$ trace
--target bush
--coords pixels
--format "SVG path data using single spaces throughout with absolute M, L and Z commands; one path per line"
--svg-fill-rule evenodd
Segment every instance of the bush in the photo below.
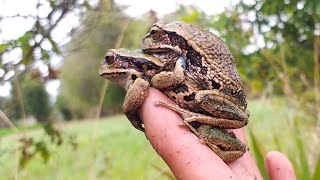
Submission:
M 61 114 L 63 119 L 66 120 L 72 120 L 73 117 L 72 112 L 68 106 L 68 104 L 66 100 L 60 95 L 59 97 L 58 95 L 56 102 L 56 106 L 59 111 Z
M 11 90 L 11 96 L 8 103 L 11 107 L 10 109 L 12 109 L 14 113 L 9 114 L 9 118 L 17 120 L 23 117 L 22 114 L 21 104 L 23 104 L 26 116 L 34 116 L 37 120 L 41 122 L 45 122 L 48 120 L 51 110 L 49 96 L 44 87 L 44 84 L 38 81 L 31 78 L 27 75 L 24 76 L 24 77 L 20 79 L 20 85 L 22 97 L 22 101 L 17 95 L 16 87 L 17 89 L 17 84 L 13 83 L 13 87 Z

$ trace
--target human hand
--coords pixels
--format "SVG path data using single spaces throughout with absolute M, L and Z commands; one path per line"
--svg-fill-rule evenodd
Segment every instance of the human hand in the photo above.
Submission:
M 160 100 L 169 103 L 173 103 L 169 98 L 164 95 L 158 90 L 151 88 L 145 101 L 141 108 L 140 116 L 144 123 L 147 137 L 155 150 L 164 160 L 173 172 L 177 179 L 263 179 L 252 156 L 248 151 L 239 159 L 231 163 L 225 164 L 210 148 L 203 144 L 199 143 L 199 139 L 194 134 L 189 131 L 187 127 L 177 125 L 182 122 L 182 118 L 176 113 L 162 106 L 155 106 L 153 102 Z M 268 173 L 271 180 L 286 179 L 296 179 L 293 168 L 289 160 L 282 154 L 278 152 L 269 152 L 266 156 L 265 164 Z M 233 130 L 233 131 L 242 142 L 246 143 L 244 128 Z

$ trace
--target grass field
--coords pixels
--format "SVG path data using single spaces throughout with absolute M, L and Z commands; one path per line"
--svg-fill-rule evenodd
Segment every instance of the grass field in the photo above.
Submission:
M 43 133 L 40 129 L 33 129 L 17 134 L 7 132 L 1 137 L 0 146 L 0 177 L 6 179 L 13 179 L 17 176 L 20 179 L 165 179 L 169 178 L 158 169 L 169 170 L 162 159 L 158 156 L 142 133 L 134 129 L 124 116 L 116 116 L 114 117 L 97 120 L 76 121 L 69 123 L 62 123 L 58 125 L 66 135 L 74 135 L 78 144 L 78 148 L 74 149 L 66 143 L 59 147 L 51 147 L 52 154 L 47 164 L 43 163 L 41 158 L 37 156 L 31 160 L 24 170 L 17 172 L 18 156 L 16 152 L 17 142 L 17 138 L 25 136 L 33 136 L 37 138 L 44 138 Z M 260 142 L 263 142 L 264 146 L 268 151 L 277 147 L 273 140 L 274 134 L 282 138 L 287 144 L 283 145 L 289 149 L 290 143 L 285 140 L 289 139 L 290 129 L 290 124 L 289 120 L 292 113 L 288 107 L 284 106 L 281 102 L 273 101 L 253 101 L 249 103 L 249 107 L 251 114 L 249 127 L 255 134 Z
M 116 117 L 104 119 L 100 121 L 93 121 L 75 122 L 64 125 L 60 125 L 66 133 L 75 135 L 78 143 L 78 147 L 75 151 L 69 144 L 63 144 L 61 147 L 53 149 L 52 156 L 46 165 L 43 163 L 40 157 L 31 160 L 26 169 L 19 173 L 19 176 L 24 179 L 98 179 L 102 178 L 119 179 L 149 179 L 153 179 L 160 172 L 154 167 L 165 168 L 165 163 L 156 154 L 143 134 L 133 129 L 124 116 L 116 116 Z M 1 151 L 3 152 L 0 158 L 0 177 L 7 179 L 13 179 L 17 171 L 17 158 L 15 152 L 16 140 L 17 136 L 12 135 L 1 139 Z M 34 130 L 27 136 L 41 136 L 42 132 Z M 158 178 L 163 180 L 163 176 Z

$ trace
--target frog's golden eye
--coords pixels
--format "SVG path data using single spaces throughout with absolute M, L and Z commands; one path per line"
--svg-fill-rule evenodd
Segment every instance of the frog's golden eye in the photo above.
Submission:
M 110 65 L 114 63 L 115 59 L 115 58 L 113 54 L 108 54 L 105 56 L 105 60 L 106 64 Z
M 157 30 L 152 30 L 151 29 L 150 34 L 153 40 L 158 40 L 161 36 L 161 31 Z

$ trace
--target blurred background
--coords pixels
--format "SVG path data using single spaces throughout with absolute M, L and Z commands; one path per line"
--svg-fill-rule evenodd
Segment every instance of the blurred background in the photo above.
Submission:
M 286 154 L 293 163 L 298 179 L 320 179 L 320 79 L 319 75 L 320 27 L 320 1 L 314 0 L 255 1 L 251 0 L 208 1 L 200 0 L 175 1 L 169 0 L 155 1 L 125 0 L 0 0 L 0 165 L 0 177 L 6 179 L 174 179 L 172 173 L 151 147 L 144 134 L 134 129 L 121 111 L 125 91 L 98 76 L 98 68 L 108 49 L 121 47 L 129 49 L 138 49 L 142 38 L 148 31 L 150 26 L 157 21 L 184 21 L 213 32 L 222 38 L 233 53 L 247 93 L 250 113 L 250 122 L 246 128 L 250 151 L 252 152 L 265 179 L 267 178 L 263 165 L 263 157 L 269 150 L 277 150 Z

